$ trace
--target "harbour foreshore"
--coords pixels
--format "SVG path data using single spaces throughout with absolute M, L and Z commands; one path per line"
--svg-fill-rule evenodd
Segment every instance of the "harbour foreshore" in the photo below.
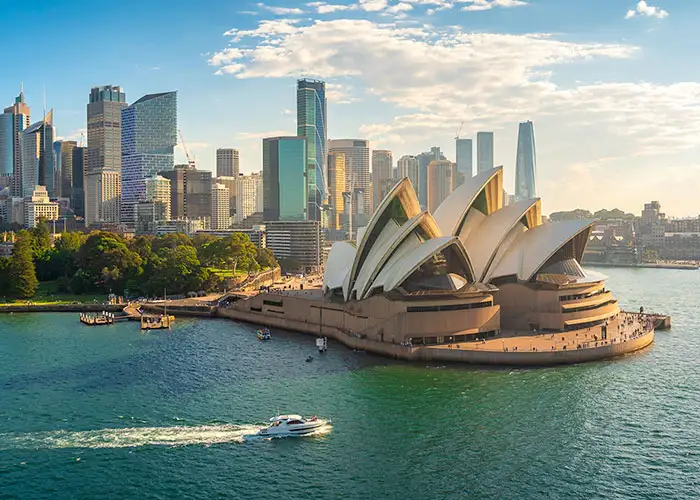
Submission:
M 0 313 L 27 313 L 50 312 L 83 312 L 88 313 L 106 312 L 117 313 L 122 312 L 125 306 L 124 304 L 5 304 L 0 304 Z
M 642 329 L 644 321 L 637 325 L 628 325 L 629 334 L 604 340 L 600 336 L 595 340 L 591 331 L 589 340 L 584 330 L 536 336 L 533 350 L 532 339 L 526 335 L 517 335 L 492 339 L 482 342 L 470 342 L 457 344 L 426 346 L 411 346 L 375 341 L 345 332 L 338 328 L 325 325 L 321 329 L 318 323 L 292 320 L 282 317 L 249 312 L 234 308 L 219 308 L 216 316 L 224 318 L 304 333 L 317 336 L 321 330 L 324 335 L 352 349 L 361 350 L 388 357 L 410 361 L 433 362 L 453 362 L 482 365 L 535 366 L 579 363 L 609 358 L 638 351 L 653 343 L 655 332 L 653 326 Z M 620 313 L 625 315 L 621 321 L 635 321 L 633 317 L 641 315 L 630 313 Z

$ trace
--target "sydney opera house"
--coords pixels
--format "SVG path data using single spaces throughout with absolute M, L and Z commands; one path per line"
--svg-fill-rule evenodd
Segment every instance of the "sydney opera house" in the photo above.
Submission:
M 483 172 L 460 185 L 432 214 L 422 210 L 409 179 L 400 180 L 384 199 L 367 226 L 358 230 L 356 241 L 335 243 L 327 257 L 322 290 L 262 294 L 234 305 L 232 317 L 333 338 L 351 347 L 405 359 L 505 364 L 546 364 L 578 362 L 608 357 L 638 350 L 653 342 L 654 328 L 645 316 L 622 312 L 614 295 L 606 289 L 605 276 L 582 268 L 580 263 L 592 228 L 592 221 L 580 220 L 542 224 L 540 199 L 527 199 L 504 207 L 502 167 Z

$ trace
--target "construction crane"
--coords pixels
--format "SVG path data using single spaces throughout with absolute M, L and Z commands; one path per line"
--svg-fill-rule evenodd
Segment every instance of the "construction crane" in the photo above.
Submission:
M 186 156 L 189 167 L 194 168 L 195 166 L 195 161 L 194 157 L 191 157 L 186 146 L 182 132 L 178 129 L 181 144 Z
M 464 121 L 461 121 L 461 122 L 456 135 L 455 140 L 459 140 L 464 123 Z

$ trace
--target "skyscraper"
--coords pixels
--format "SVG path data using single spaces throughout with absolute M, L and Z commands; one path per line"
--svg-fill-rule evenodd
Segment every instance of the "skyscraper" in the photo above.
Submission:
M 326 198 L 327 158 L 327 106 L 325 90 L 325 82 L 316 80 L 302 79 L 297 81 L 297 136 L 307 138 L 307 188 L 308 202 L 307 215 L 309 220 L 321 221 L 321 209 Z
M 276 137 L 263 139 L 263 209 L 265 221 L 274 221 L 285 220 L 292 221 L 306 220 L 308 207 L 307 182 L 306 178 L 308 161 L 307 142 L 306 137 Z
M 56 197 L 54 182 L 55 177 L 54 154 L 53 146 L 55 133 L 53 125 L 53 109 L 47 113 L 44 120 L 35 123 L 22 131 L 20 136 L 21 154 L 21 183 L 24 196 L 32 197 L 36 186 L 45 186 L 49 196 Z
M 418 194 L 419 202 L 422 207 L 427 207 L 428 203 L 427 199 L 428 193 L 428 174 L 427 170 L 430 163 L 435 160 L 446 160 L 439 147 L 431 147 L 430 151 L 422 153 L 416 156 L 418 163 L 418 178 L 419 178 L 417 194 Z
M 75 147 L 72 152 L 72 171 L 71 206 L 76 216 L 81 217 L 85 217 L 85 196 L 84 191 L 85 171 L 87 164 L 87 147 Z
M 160 171 L 159 175 L 170 180 L 171 196 L 171 215 L 173 219 L 179 219 L 186 218 L 191 220 L 211 217 L 212 198 L 212 172 L 199 170 L 189 164 L 175 165 L 173 170 Z
M 393 159 L 392 152 L 387 150 L 372 150 L 372 176 L 373 198 L 373 211 L 376 210 L 384 197 L 389 191 L 393 185 Z
M 0 190 L 9 185 L 12 186 L 12 180 L 14 160 L 13 122 L 13 115 L 8 113 L 4 113 L 0 115 Z
M 427 169 L 428 175 L 427 198 L 427 205 L 428 209 L 431 213 L 435 213 L 440 204 L 453 192 L 453 176 L 454 164 L 448 160 L 433 160 L 429 165 Z
M 536 197 L 536 153 L 535 146 L 534 127 L 532 121 L 527 121 L 519 124 L 518 143 L 517 150 L 516 165 L 515 196 L 517 201 Z
M 477 174 L 492 169 L 494 166 L 494 134 L 491 132 L 477 132 Z
M 127 106 L 126 95 L 119 86 L 109 85 L 91 88 L 87 110 L 87 162 L 85 166 L 84 190 L 85 196 L 84 208 L 86 226 L 102 223 L 116 223 L 120 220 L 122 136 L 122 110 Z
M 219 148 L 216 152 L 216 173 L 217 177 L 238 177 L 240 170 L 240 161 L 239 150 L 230 148 Z M 231 196 L 235 196 L 235 193 L 231 193 Z
M 4 115 L 9 115 L 11 118 L 4 118 L 0 124 L 0 142 L 5 146 L 1 146 L 6 152 L 9 141 L 12 141 L 12 147 L 11 151 L 12 161 L 12 195 L 21 197 L 25 194 L 22 185 L 21 160 L 21 150 L 20 139 L 22 131 L 30 126 L 30 109 L 25 101 L 23 90 L 21 90 L 13 105 L 4 109 Z M 7 164 L 6 155 L 0 154 L 0 163 L 2 171 L 7 170 Z M 8 130 L 11 135 L 10 139 L 7 138 Z M 33 185 L 30 189 L 34 189 Z M 10 121 L 11 125 L 7 122 Z
M 352 192 L 352 204 L 353 226 L 359 227 L 367 223 L 371 214 L 370 194 L 370 158 L 369 141 L 356 139 L 329 140 L 329 152 L 340 152 L 345 154 L 345 162 L 346 184 L 348 192 Z
M 346 158 L 344 153 L 340 152 L 329 152 L 327 161 L 328 169 L 328 200 L 331 212 L 329 219 L 329 228 L 337 230 L 342 229 L 342 215 L 345 209 L 343 193 L 347 191 L 346 178 Z
M 239 175 L 235 177 L 231 176 L 218 176 L 212 179 L 212 183 L 219 183 L 224 185 L 229 189 L 230 201 L 230 215 L 233 219 L 236 214 L 238 181 L 241 176 Z
M 230 194 L 228 188 L 222 184 L 216 183 L 212 185 L 211 208 L 211 229 L 217 231 L 228 229 L 230 226 Z
M 403 155 L 397 162 L 397 179 L 399 180 L 405 177 L 409 178 L 416 192 L 418 192 L 420 186 L 419 171 L 419 163 L 416 156 L 408 155 Z
M 474 175 L 473 170 L 473 143 L 471 139 L 460 139 L 459 137 L 456 141 L 456 155 L 457 171 L 462 174 L 465 180 L 468 179 Z
M 239 175 L 237 185 L 238 194 L 236 198 L 236 222 L 239 223 L 251 215 L 255 213 L 263 211 L 263 182 L 261 173 L 254 173 L 250 175 Z
M 60 196 L 66 198 L 71 198 L 74 179 L 73 174 L 73 154 L 77 145 L 77 141 L 56 141 L 57 147 L 55 147 L 56 163 L 58 165 L 57 172 L 60 176 L 57 180 L 60 186 Z M 72 202 L 70 207 L 74 208 Z
M 171 219 L 171 193 L 170 180 L 158 175 L 157 175 L 146 180 L 146 201 L 153 204 L 154 218 L 155 221 L 166 221 Z
M 121 221 L 129 226 L 135 223 L 135 204 L 145 198 L 145 179 L 163 171 L 172 170 L 174 165 L 174 148 L 177 143 L 177 91 L 167 92 L 147 95 L 122 110 L 122 139 L 121 143 L 122 153 L 122 178 Z

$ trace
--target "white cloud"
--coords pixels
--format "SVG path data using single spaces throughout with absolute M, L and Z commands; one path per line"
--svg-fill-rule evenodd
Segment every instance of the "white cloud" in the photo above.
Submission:
M 312 2 L 305 4 L 309 7 L 315 8 L 317 13 L 322 14 L 327 14 L 344 11 L 357 10 L 359 5 L 355 4 L 330 4 L 320 1 Z
M 292 136 L 296 135 L 296 131 L 285 130 L 281 130 L 276 130 L 256 132 L 246 132 L 237 134 L 236 137 L 237 139 L 248 140 L 262 140 L 263 138 L 274 137 L 288 136 Z
M 509 8 L 527 5 L 528 3 L 522 0 L 457 0 L 461 3 L 468 3 L 469 5 L 462 7 L 462 11 L 483 11 L 492 9 L 496 7 Z
M 375 12 L 382 11 L 388 7 L 388 3 L 387 0 L 359 0 L 359 7 L 363 10 L 370 12 Z
M 385 9 L 386 14 L 392 14 L 400 16 L 413 9 L 413 6 L 409 3 L 404 2 L 400 2 Z
M 270 6 L 262 3 L 258 3 L 257 6 L 262 9 L 266 10 L 274 14 L 279 15 L 299 15 L 304 13 L 303 9 L 297 8 L 290 8 L 286 7 Z
M 224 49 L 208 59 L 217 71 L 236 64 L 235 78 L 296 78 L 303 74 L 328 80 L 328 98 L 337 104 L 362 95 L 364 100 L 377 99 L 385 103 L 384 118 L 356 123 L 359 133 L 379 147 L 393 149 L 396 157 L 437 144 L 450 148 L 458 122 L 465 120 L 463 136 L 468 137 L 478 130 L 495 130 L 497 134 L 497 161 L 512 171 L 518 120 L 532 119 L 537 126 L 539 174 L 549 208 L 571 208 L 570 203 L 608 205 L 635 195 L 635 202 L 622 208 L 634 209 L 638 201 L 652 196 L 646 189 L 654 182 L 666 187 L 668 182 L 658 164 L 659 153 L 668 164 L 682 165 L 684 157 L 698 158 L 697 138 L 700 134 L 700 83 L 598 82 L 558 84 L 554 78 L 560 65 L 571 66 L 566 72 L 576 77 L 577 65 L 596 59 L 628 59 L 639 56 L 639 48 L 628 44 L 571 42 L 549 34 L 466 33 L 458 26 L 441 27 L 427 26 L 405 28 L 359 19 L 340 19 L 288 24 L 266 20 L 253 30 L 229 32 L 243 45 Z M 568 176 L 583 172 L 600 182 L 594 193 L 586 192 Z M 363 119 L 346 106 L 343 119 L 329 119 L 331 130 L 340 122 Z M 255 138 L 276 135 L 280 132 L 246 135 Z M 578 78 L 586 78 L 588 73 L 584 66 Z M 692 176 L 700 184 L 700 168 Z M 505 158 L 499 158 L 499 150 L 508 152 Z
M 645 0 L 640 0 L 636 5 L 635 9 L 628 10 L 625 19 L 629 19 L 634 17 L 637 15 L 656 18 L 659 19 L 663 19 L 669 16 L 669 12 L 658 7 L 649 5 Z

